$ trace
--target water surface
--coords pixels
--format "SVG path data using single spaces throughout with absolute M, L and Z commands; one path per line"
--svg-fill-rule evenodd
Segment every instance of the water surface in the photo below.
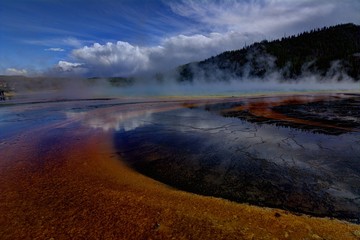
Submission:
M 321 119 L 307 118 L 308 122 L 317 124 L 307 126 L 304 122 L 304 114 L 297 115 L 299 122 L 256 115 L 254 110 L 249 119 L 245 115 L 230 117 L 224 113 L 224 109 L 232 109 L 247 104 L 243 101 L 220 102 L 222 103 L 184 104 L 185 108 L 144 114 L 132 119 L 136 124 L 129 128 L 126 120 L 114 135 L 114 141 L 121 157 L 127 161 L 129 165 L 143 174 L 180 189 L 196 193 L 224 198 L 239 202 L 247 202 L 264 206 L 276 207 L 314 215 L 338 217 L 359 223 L 360 209 L 360 150 L 359 115 L 350 111 L 354 106 L 349 107 L 349 111 L 342 111 L 351 116 L 352 126 L 342 127 L 341 122 L 349 120 L 349 116 L 341 115 L 333 121 Z M 314 102 L 327 106 L 329 112 L 334 112 L 329 101 L 333 101 L 335 108 L 340 103 L 334 98 L 314 101 L 312 97 L 308 102 L 304 101 L 296 105 L 297 110 L 304 108 L 312 109 Z M 358 97 L 353 97 L 351 103 L 358 101 Z M 320 115 L 311 110 L 313 115 Z M 324 110 L 318 113 L 324 114 Z

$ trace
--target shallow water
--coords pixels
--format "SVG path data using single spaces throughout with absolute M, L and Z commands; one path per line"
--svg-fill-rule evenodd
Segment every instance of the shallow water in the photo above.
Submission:
M 174 100 L 165 99 L 159 100 L 97 100 L 43 103 L 35 103 L 4 105 L 0 107 L 0 147 L 26 130 L 47 127 L 52 130 L 47 133 L 48 140 L 44 139 L 42 148 L 47 149 L 50 145 L 65 144 L 66 139 L 61 139 L 62 124 L 66 123 L 66 129 L 75 129 L 80 126 L 84 129 L 111 132 L 119 155 L 133 168 L 146 175 L 176 188 L 200 194 L 224 198 L 239 202 L 247 202 L 265 206 L 276 207 L 309 214 L 335 217 L 359 223 L 360 215 L 360 135 L 357 127 L 335 134 L 330 134 L 295 124 L 285 124 L 277 119 L 259 121 L 252 118 L 224 117 L 223 110 L 260 99 L 226 98 L 228 99 Z M 310 96 L 309 101 L 316 99 Z M 272 102 L 284 100 L 280 98 Z M 318 125 L 315 129 L 322 129 Z
M 358 131 L 335 134 L 316 133 L 312 129 L 300 128 L 296 125 L 284 127 L 278 124 L 254 123 L 236 118 L 225 118 L 215 111 L 210 111 L 206 108 L 196 108 L 180 109 L 164 112 L 159 112 L 137 118 L 138 126 L 129 129 L 121 128 L 115 133 L 114 140 L 121 156 L 135 169 L 146 175 L 177 188 L 201 194 L 220 197 L 240 202 L 248 202 L 260 205 L 276 207 L 316 215 L 338 217 L 359 223 L 360 209 L 360 135 Z M 218 110 L 219 104 L 214 109 Z

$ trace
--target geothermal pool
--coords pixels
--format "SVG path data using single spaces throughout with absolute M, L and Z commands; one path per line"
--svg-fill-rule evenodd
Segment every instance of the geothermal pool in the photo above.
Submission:
M 200 194 L 224 198 L 239 202 L 248 202 L 259 205 L 276 207 L 316 215 L 338 217 L 359 223 L 360 209 L 360 123 L 360 96 L 309 96 L 261 98 L 223 100 L 218 103 L 204 102 L 190 102 L 183 104 L 184 108 L 154 112 L 150 110 L 138 116 L 118 123 L 117 130 L 114 134 L 114 142 L 122 158 L 132 167 L 143 174 L 180 189 Z
M 67 169 L 65 175 L 72 177 L 71 159 L 65 157 L 73 151 L 72 159 L 81 158 L 82 153 L 90 158 L 91 149 L 78 150 L 73 148 L 91 137 L 94 147 L 106 139 L 110 142 L 114 150 L 111 157 L 143 175 L 177 189 L 198 194 L 226 199 L 236 202 L 283 209 L 299 214 L 334 217 L 356 223 L 360 221 L 360 94 L 333 93 L 329 94 L 301 94 L 296 95 L 198 98 L 96 99 L 46 101 L 8 101 L 0 104 L 0 139 L 2 190 L 4 194 L 18 194 L 18 188 L 12 181 L 26 182 L 30 188 L 35 176 L 46 175 L 52 184 L 43 184 L 44 191 L 56 192 L 64 178 L 55 178 L 61 169 Z M 84 159 L 79 166 L 86 168 L 87 164 Z M 5 204 L 12 199 L 3 197 Z M 47 172 L 54 174 L 48 177 Z M 27 202 L 25 197 L 21 203 Z
M 356 222 L 360 219 L 360 96 L 335 96 L 319 97 L 299 96 L 295 98 L 283 97 L 272 98 L 232 99 L 218 103 L 188 103 L 188 108 L 146 113 L 123 123 L 114 134 L 114 141 L 120 155 L 131 167 L 150 177 L 180 189 L 200 194 L 224 198 L 238 202 L 248 202 L 258 205 L 276 207 L 315 215 L 336 217 Z

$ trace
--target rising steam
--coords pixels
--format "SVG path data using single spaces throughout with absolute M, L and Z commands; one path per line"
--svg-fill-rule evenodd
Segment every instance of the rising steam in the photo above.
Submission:
M 268 68 L 265 76 L 261 77 L 254 77 L 249 74 L 245 74 L 241 77 L 235 76 L 231 73 L 215 68 L 208 68 L 205 74 L 202 69 L 193 68 L 195 78 L 190 81 L 186 81 L 180 82 L 178 73 L 174 71 L 163 74 L 153 74 L 149 76 L 142 75 L 129 79 L 121 78 L 120 84 L 113 84 L 112 79 L 104 78 L 95 78 L 91 79 L 79 78 L 73 78 L 35 77 L 31 78 L 19 77 L 12 77 L 9 79 L 0 79 L 1 81 L 5 81 L 16 92 L 15 97 L 20 98 L 66 99 L 100 98 L 109 97 L 171 96 L 206 96 L 210 95 L 233 96 L 238 96 L 243 94 L 291 92 L 316 91 L 352 91 L 356 92 L 360 91 L 360 83 L 345 74 L 341 69 L 338 62 L 334 62 L 328 73 L 324 75 L 318 74 L 308 71 L 304 64 L 302 75 L 294 79 L 285 79 L 283 72 L 285 70 L 277 71 L 273 66 L 274 58 L 266 58 L 264 57 L 260 59 Z M 244 73 L 249 73 L 251 69 L 245 70 Z

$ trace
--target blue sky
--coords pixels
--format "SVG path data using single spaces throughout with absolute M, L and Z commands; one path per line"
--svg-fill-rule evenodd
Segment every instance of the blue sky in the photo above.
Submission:
M 238 49 L 247 44 L 264 39 L 269 40 L 314 28 L 350 22 L 360 25 L 360 1 L 356 0 L 337 1 L 333 0 L 296 0 L 218 0 L 214 1 L 196 0 L 145 0 L 107 0 L 101 1 L 85 0 L 0 0 L 0 74 L 44 75 L 49 74 L 95 76 L 124 76 L 170 70 L 180 64 L 200 60 L 220 53 L 226 50 Z

